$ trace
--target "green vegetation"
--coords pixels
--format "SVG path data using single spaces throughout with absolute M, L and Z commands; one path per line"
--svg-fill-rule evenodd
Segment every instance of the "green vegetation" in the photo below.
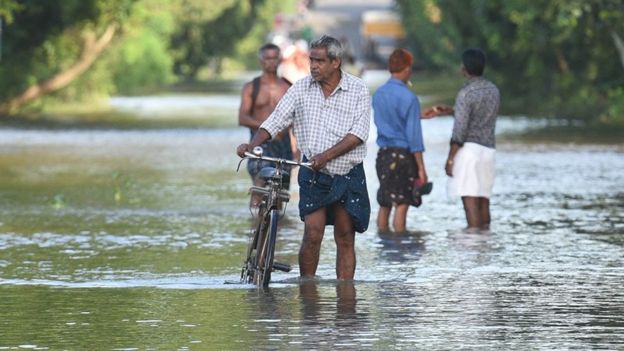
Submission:
M 424 106 L 429 106 L 439 104 L 453 105 L 457 92 L 461 87 L 464 81 L 457 70 L 452 72 L 441 72 L 423 71 L 415 72 L 411 79 L 413 85 L 411 89 L 422 98 L 422 97 L 426 97 L 426 101 L 422 101 Z
M 467 47 L 480 47 L 488 53 L 489 64 L 486 74 L 499 84 L 503 92 L 503 113 L 510 114 L 518 113 L 579 119 L 588 124 L 624 125 L 624 3 L 619 0 L 541 0 L 528 2 L 519 0 L 495 0 L 491 1 L 471 0 L 460 1 L 446 0 L 397 0 L 398 6 L 408 33 L 409 41 L 419 60 L 429 70 L 457 70 L 461 53 Z
M 297 0 L 261 0 L 77 0 L 55 1 L 25 0 L 0 0 L 0 17 L 2 21 L 0 63 L 0 114 L 5 122 L 35 114 L 39 120 L 60 111 L 66 116 L 63 122 L 96 125 L 100 117 L 106 115 L 110 123 L 127 120 L 128 127 L 145 125 L 145 121 L 133 121 L 118 113 L 114 117 L 102 102 L 110 95 L 230 91 L 232 72 L 248 68 L 256 68 L 256 50 L 270 31 L 275 13 L 295 13 Z M 518 0 L 397 0 L 397 4 L 408 34 L 408 42 L 424 69 L 415 79 L 416 89 L 435 96 L 435 102 L 451 103 L 461 82 L 457 73 L 460 53 L 467 47 L 482 47 L 490 59 L 486 74 L 500 86 L 503 93 L 502 113 L 541 116 L 581 120 L 586 125 L 624 126 L 624 3 L 620 0 L 538 0 L 529 2 Z M 193 125 L 197 120 L 179 121 L 178 125 Z
M 36 0 L 0 0 L 0 17 L 3 23 L 0 71 L 0 115 L 9 115 L 26 112 L 39 111 L 52 104 L 82 101 L 93 101 L 115 94 L 142 94 L 160 91 L 171 84 L 196 80 L 203 69 L 204 76 L 219 77 L 224 63 L 241 68 L 255 60 L 258 43 L 263 42 L 270 29 L 274 13 L 293 10 L 295 1 L 263 0 L 224 0 L 220 1 L 198 0 L 123 0 L 117 1 L 93 0 L 40 1 Z

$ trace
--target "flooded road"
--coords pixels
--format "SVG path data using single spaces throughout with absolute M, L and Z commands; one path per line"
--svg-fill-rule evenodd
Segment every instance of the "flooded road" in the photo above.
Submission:
M 424 159 L 435 188 L 420 208 L 411 208 L 408 217 L 409 236 L 378 235 L 374 223 L 378 205 L 374 202 L 370 230 L 356 237 L 358 264 L 354 283 L 334 281 L 335 246 L 329 229 L 321 254 L 318 282 L 300 284 L 297 278 L 297 255 L 303 227 L 297 217 L 295 192 L 278 239 L 277 258 L 296 267 L 291 273 L 275 272 L 273 286 L 266 291 L 224 281 L 237 281 L 250 223 L 246 192 L 250 182 L 244 170 L 236 174 L 235 146 L 249 136 L 244 129 L 226 126 L 212 129 L 118 130 L 48 130 L 0 128 L 0 349 L 99 350 L 284 350 L 545 349 L 624 349 L 624 146 L 529 143 L 504 138 L 507 133 L 529 129 L 541 122 L 503 118 L 498 127 L 497 177 L 492 200 L 492 231 L 480 234 L 465 234 L 462 204 L 446 200 L 444 165 L 452 121 L 449 117 L 423 121 L 427 151 Z M 372 200 L 378 184 L 374 170 L 375 145 L 372 131 L 365 166 Z M 138 99 L 118 101 L 119 105 L 148 109 L 151 102 Z

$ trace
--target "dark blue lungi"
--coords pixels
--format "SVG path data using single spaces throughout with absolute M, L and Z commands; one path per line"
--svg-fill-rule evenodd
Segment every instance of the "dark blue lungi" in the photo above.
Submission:
M 329 206 L 337 202 L 342 204 L 351 217 L 354 227 L 357 232 L 362 233 L 367 230 L 369 222 L 371 209 L 367 189 L 365 174 L 362 162 L 351 169 L 348 174 L 331 176 L 327 174 L 319 172 L 315 172 L 305 167 L 300 167 L 298 179 L 300 196 L 299 205 L 300 216 L 302 220 L 307 215 L 323 207 L 327 207 L 326 225 L 333 225 L 335 221 L 335 215 Z

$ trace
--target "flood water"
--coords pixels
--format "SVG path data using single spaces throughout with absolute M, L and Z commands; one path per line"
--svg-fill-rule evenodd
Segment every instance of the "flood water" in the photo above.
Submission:
M 373 210 L 370 229 L 356 238 L 358 264 L 354 283 L 334 281 L 335 248 L 329 227 L 322 249 L 317 282 L 298 282 L 297 255 L 302 233 L 294 195 L 278 238 L 277 258 L 294 266 L 292 273 L 274 273 L 275 282 L 268 291 L 226 281 L 237 281 L 251 223 L 246 192 L 250 182 L 244 170 L 236 174 L 235 146 L 247 139 L 247 131 L 233 126 L 211 129 L 122 130 L 52 130 L 0 128 L 0 349 L 97 350 L 370 350 L 531 349 L 551 350 L 624 349 L 624 145 L 526 143 L 504 136 L 538 125 L 539 121 L 501 118 L 498 129 L 497 177 L 492 200 L 492 231 L 475 235 L 462 231 L 464 220 L 461 203 L 446 200 L 444 166 L 452 121 L 449 117 L 423 121 L 427 149 L 425 160 L 434 188 L 421 207 L 409 210 L 408 236 L 378 235 L 374 222 L 378 206 L 374 201 L 376 188 L 374 130 L 369 141 L 369 155 L 365 162 Z M 155 102 L 138 99 L 119 102 L 140 109 Z M 234 116 L 237 101 L 233 99 L 230 107 Z

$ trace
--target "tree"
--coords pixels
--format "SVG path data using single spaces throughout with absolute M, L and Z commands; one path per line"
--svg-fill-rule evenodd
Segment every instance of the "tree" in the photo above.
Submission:
M 178 18 L 182 19 L 171 39 L 171 46 L 174 58 L 174 73 L 188 79 L 195 78 L 200 68 L 205 66 L 213 60 L 217 60 L 234 52 L 236 45 L 251 29 L 256 19 L 258 7 L 265 1 L 261 0 L 225 0 L 206 6 L 205 1 L 195 0 L 183 0 L 174 9 Z
M 4 32 L 2 65 L 0 69 L 0 114 L 10 113 L 24 104 L 38 98 L 44 94 L 63 88 L 87 70 L 111 42 L 122 19 L 127 15 L 133 0 L 123 0 L 111 2 L 104 0 L 66 0 L 61 2 L 29 0 L 16 0 L 3 3 L 0 12 L 11 19 Z
M 614 121 L 624 121 L 622 114 L 616 111 L 624 111 L 624 63 L 620 64 L 623 50 L 618 47 L 618 39 L 624 31 L 624 2 L 617 0 L 537 0 L 529 2 L 518 0 L 467 0 L 463 1 L 441 0 L 398 0 L 397 3 L 403 16 L 408 35 L 422 62 L 433 68 L 456 67 L 462 50 L 468 47 L 481 47 L 488 53 L 488 74 L 492 75 L 503 89 L 503 106 L 513 112 L 529 112 L 568 117 L 584 118 L 588 120 L 607 119 Z M 526 111 L 526 106 L 533 106 L 533 111 Z
M 187 79 L 196 78 L 198 70 L 210 63 L 219 63 L 222 58 L 228 56 L 241 61 L 240 54 L 249 55 L 249 47 L 239 45 L 247 38 L 263 36 L 275 12 L 270 10 L 284 6 L 284 0 L 75 0 L 53 1 L 27 0 L 0 0 L 0 15 L 6 24 L 2 39 L 2 60 L 0 64 L 0 114 L 9 114 L 40 106 L 47 101 L 74 101 L 105 97 L 115 93 L 129 94 L 153 91 L 170 83 L 178 76 Z M 258 39 L 250 41 L 257 45 Z

